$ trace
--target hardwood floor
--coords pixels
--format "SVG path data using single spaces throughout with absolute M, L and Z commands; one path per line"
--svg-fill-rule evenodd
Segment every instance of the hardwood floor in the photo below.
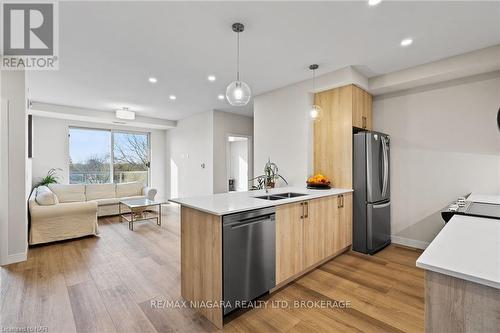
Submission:
M 134 231 L 129 231 L 127 225 L 118 223 L 116 217 L 100 219 L 101 236 L 85 238 L 30 248 L 28 261 L 1 268 L 0 328 L 45 326 L 48 332 L 214 332 L 216 328 L 192 309 L 166 307 L 158 301 L 180 300 L 180 261 L 179 213 L 177 207 L 166 205 L 161 229 L 153 223 L 143 222 L 134 226 Z M 224 331 L 233 332 L 424 332 L 424 272 L 414 266 L 420 251 L 395 246 L 391 246 L 374 256 L 367 256 L 351 252 L 341 255 L 282 289 L 263 298 L 269 306 L 239 312 L 227 318 Z M 333 301 L 350 301 L 350 308 L 319 307 Z M 300 307 L 294 302 L 306 300 L 311 302 Z

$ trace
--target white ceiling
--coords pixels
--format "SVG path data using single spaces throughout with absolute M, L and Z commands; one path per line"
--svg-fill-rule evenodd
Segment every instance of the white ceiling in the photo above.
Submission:
M 116 2 L 59 2 L 59 38 L 60 62 L 58 71 L 28 72 L 31 99 L 43 102 L 110 111 L 119 107 L 127 106 L 145 116 L 177 120 L 195 113 L 216 109 L 252 115 L 252 107 L 232 108 L 224 101 L 218 101 L 217 95 L 225 92 L 225 87 L 235 77 L 235 51 L 236 37 L 231 28 L 232 23 L 238 21 L 244 23 L 246 28 L 241 37 L 241 78 L 248 82 L 256 95 L 311 77 L 307 68 L 310 63 L 319 63 L 318 75 L 353 64 L 367 76 L 374 76 L 500 43 L 500 2 L 427 2 L 396 2 L 384 1 L 376 7 L 369 7 L 366 1 L 348 2 Z M 406 49 L 399 46 L 400 40 L 411 36 L 415 43 Z M 159 81 L 154 85 L 148 82 L 148 76 L 155 76 Z M 205 78 L 211 73 L 218 79 L 212 83 Z M 178 97 L 174 102 L 167 98 L 171 93 Z

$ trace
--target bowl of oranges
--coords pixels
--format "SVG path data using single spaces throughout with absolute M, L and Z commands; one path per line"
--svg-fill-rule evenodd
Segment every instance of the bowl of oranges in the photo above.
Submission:
M 308 178 L 307 182 L 307 187 L 313 189 L 327 189 L 331 188 L 330 184 L 331 184 L 330 180 L 322 174 L 318 173 Z

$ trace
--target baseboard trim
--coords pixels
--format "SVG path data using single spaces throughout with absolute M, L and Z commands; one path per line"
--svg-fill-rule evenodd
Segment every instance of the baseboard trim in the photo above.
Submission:
M 27 259 L 27 252 L 25 252 L 21 253 L 13 254 L 9 255 L 1 261 L 0 266 L 3 266 L 11 264 L 20 262 L 28 260 Z
M 424 250 L 430 243 L 431 242 L 426 242 L 424 241 L 406 238 L 393 235 L 391 237 L 391 243 L 407 246 Z

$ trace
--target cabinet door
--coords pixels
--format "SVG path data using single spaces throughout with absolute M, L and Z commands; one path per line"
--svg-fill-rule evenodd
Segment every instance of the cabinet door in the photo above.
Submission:
M 360 88 L 356 86 L 352 85 L 353 93 L 353 101 L 352 103 L 353 107 L 352 111 L 353 121 L 353 126 L 364 129 L 372 130 L 372 115 L 371 117 L 372 110 L 372 96 L 367 92 Z
M 307 268 L 322 260 L 325 256 L 325 233 L 326 219 L 323 210 L 327 205 L 327 200 L 322 198 L 309 201 L 305 203 L 305 207 L 306 213 L 304 221 L 304 239 L 303 243 L 304 251 L 304 266 Z
M 372 95 L 365 91 L 363 91 L 364 95 L 363 97 L 364 101 L 364 105 L 363 114 L 365 121 L 365 128 L 369 130 L 372 130 Z
M 314 144 L 314 173 L 321 173 L 331 179 L 335 186 L 339 188 L 352 188 L 352 121 L 353 117 L 352 113 L 353 89 L 351 85 L 341 87 L 318 93 L 315 96 L 315 103 L 321 107 L 323 111 L 322 116 L 314 122 L 314 136 L 313 140 Z
M 305 210 L 304 203 L 300 202 L 276 207 L 276 285 L 298 273 L 304 269 L 303 258 L 303 217 Z
M 352 86 L 353 91 L 352 94 L 352 99 L 353 97 L 352 105 L 352 112 L 353 122 L 352 126 L 360 128 L 363 128 L 364 122 L 363 118 L 364 116 L 364 97 L 363 90 L 353 85 Z
M 339 208 L 339 212 L 338 217 L 339 225 L 338 229 L 339 231 L 338 244 L 337 251 L 346 247 L 352 244 L 352 193 L 342 195 L 342 207 Z
M 334 246 L 335 242 L 335 226 L 338 220 L 337 203 L 337 197 L 331 196 L 309 201 L 309 212 L 308 217 L 304 222 L 304 256 L 305 266 L 308 267 L 334 254 L 335 250 Z

